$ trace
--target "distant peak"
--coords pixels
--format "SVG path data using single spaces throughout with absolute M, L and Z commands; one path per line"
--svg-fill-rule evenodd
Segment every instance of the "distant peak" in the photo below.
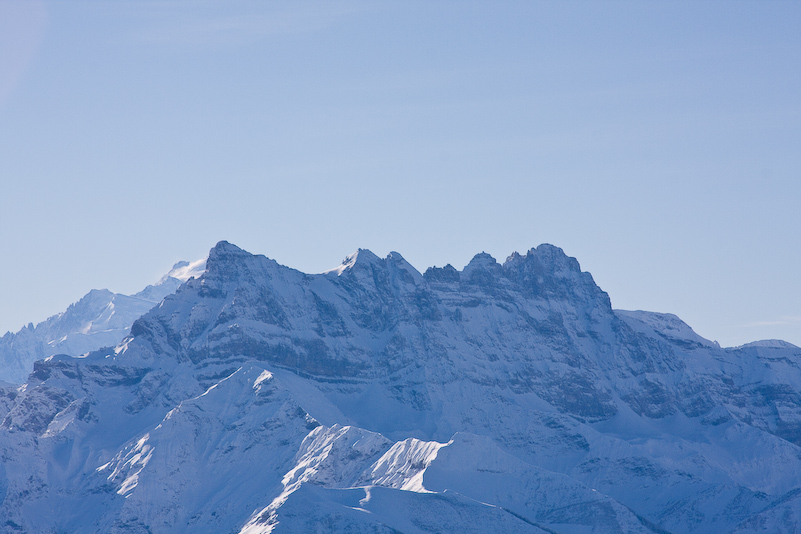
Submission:
M 567 270 L 577 272 L 582 272 L 579 263 L 574 257 L 566 255 L 562 248 L 547 243 L 543 243 L 537 247 L 530 249 L 526 254 L 526 260 L 537 260 L 542 264 L 551 267 L 552 270 L 559 270 L 556 268 L 561 268 Z
M 567 256 L 561 248 L 547 243 L 545 243 L 527 250 L 526 255 L 522 255 L 516 251 L 511 253 L 504 262 L 504 265 L 514 264 L 527 261 L 536 260 L 543 264 L 554 265 L 564 264 L 576 269 L 578 269 L 578 262 L 573 258 Z
M 369 250 L 360 248 L 357 251 L 347 256 L 338 267 L 323 272 L 323 274 L 334 274 L 339 276 L 348 270 L 353 269 L 359 266 L 372 264 L 377 262 L 381 262 L 381 259 Z
M 92 289 L 77 302 L 72 304 L 71 306 L 81 305 L 85 306 L 94 303 L 111 301 L 116 294 L 107 289 Z
M 489 286 L 494 285 L 502 274 L 502 269 L 500 264 L 498 264 L 494 257 L 484 252 L 475 255 L 463 270 L 460 279 L 469 283 L 485 286 Z
M 244 259 L 252 256 L 251 254 L 236 246 L 226 241 L 220 241 L 210 250 L 206 265 L 207 270 L 219 264 L 226 264 Z
M 710 347 L 717 346 L 716 342 L 708 340 L 699 335 L 688 325 L 676 315 L 669 313 L 662 313 L 639 310 L 614 310 L 614 314 L 623 319 L 636 330 L 641 330 L 634 322 L 635 321 L 650 328 L 661 335 L 674 340 L 682 340 L 694 342 L 704 346 Z
M 446 264 L 445 267 L 440 268 L 436 267 L 429 267 L 423 275 L 425 279 L 431 280 L 437 282 L 458 282 L 460 278 L 460 272 L 455 269 L 451 264 Z
M 349 258 L 353 258 L 353 262 L 364 263 L 371 263 L 381 261 L 380 258 L 368 249 L 359 248 L 356 252 L 350 255 Z
M 104 297 L 109 296 L 114 294 L 110 290 L 106 289 L 91 289 L 84 297 L 84 298 L 89 297 L 96 297 L 100 296 Z
M 397 252 L 394 251 L 389 253 L 386 259 L 387 264 L 392 268 L 403 273 L 402 278 L 408 279 L 405 281 L 417 282 L 422 281 L 422 274 L 413 266 L 408 262 Z
M 469 269 L 491 267 L 489 266 L 497 265 L 496 259 L 489 254 L 485 252 L 480 253 L 475 255 L 468 264 L 465 268 L 465 272 Z
M 223 255 L 248 255 L 250 254 L 235 245 L 232 244 L 227 241 L 222 240 L 213 247 L 210 252 L 209 257 Z
M 255 278 L 270 277 L 268 273 L 279 267 L 276 262 L 262 255 L 254 255 L 226 241 L 221 241 L 211 249 L 206 263 L 205 274 L 200 278 L 208 283 L 212 280 L 232 280 L 244 277 L 250 279 Z
M 184 282 L 193 277 L 197 278 L 206 270 L 206 257 L 192 262 L 185 261 L 181 261 L 175 264 L 171 270 L 165 276 L 160 282 L 162 282 L 171 277 Z
M 791 343 L 782 340 L 774 339 L 766 339 L 768 340 L 763 340 L 751 342 L 734 348 L 738 349 L 755 347 L 766 348 L 794 349 L 799 349 L 799 347 Z
M 543 243 L 536 247 L 532 247 L 526 254 L 541 253 L 541 254 L 546 253 L 563 256 L 567 257 L 562 248 L 556 246 L 549 243 Z

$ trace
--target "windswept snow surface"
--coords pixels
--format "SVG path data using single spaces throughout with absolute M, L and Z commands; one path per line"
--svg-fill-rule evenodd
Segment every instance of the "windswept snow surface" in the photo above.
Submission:
M 133 295 L 125 295 L 105 290 L 92 290 L 79 301 L 69 306 L 67 310 L 36 325 L 30 324 L 16 333 L 6 333 L 0 340 L 0 379 L 21 385 L 31 372 L 35 361 L 56 354 L 79 356 L 104 347 L 117 345 L 127 334 L 133 322 L 190 278 L 200 276 L 205 270 L 205 259 L 189 262 L 183 261 L 175 264 L 172 269 L 156 283 Z
M 608 296 L 559 248 L 546 244 L 501 262 L 479 253 L 461 272 L 450 266 L 418 272 L 396 252 L 382 259 L 363 249 L 347 258 L 340 268 L 317 275 L 304 274 L 221 241 L 211 252 L 203 275 L 188 281 L 139 319 L 122 342 L 79 359 L 61 355 L 37 362 L 25 385 L 0 389 L 0 529 L 12 532 L 137 533 L 404 532 L 504 532 L 613 533 L 799 532 L 801 483 L 801 348 L 773 341 L 726 349 L 696 335 L 689 326 L 670 314 L 612 310 Z

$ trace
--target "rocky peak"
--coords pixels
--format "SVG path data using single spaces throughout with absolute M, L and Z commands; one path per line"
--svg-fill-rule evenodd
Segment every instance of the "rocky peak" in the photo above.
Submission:
M 91 289 L 88 294 L 84 296 L 81 300 L 85 299 L 90 300 L 88 299 L 106 298 L 114 294 L 110 290 L 106 289 Z
M 574 258 L 566 255 L 562 249 L 550 244 L 541 244 L 540 246 L 530 249 L 526 255 L 526 261 L 536 261 L 549 270 L 554 271 L 569 271 L 577 273 L 581 272 L 579 262 Z
M 406 283 L 416 284 L 422 282 L 423 278 L 420 272 L 416 269 L 402 257 L 400 253 L 392 251 L 387 257 L 385 261 L 391 270 L 396 273 L 396 277 Z
M 225 265 L 251 257 L 251 254 L 232 244 L 224 240 L 219 242 L 210 250 L 208 260 L 208 267 L 216 267 L 221 265 Z
M 502 274 L 502 268 L 492 256 L 484 252 L 474 256 L 462 272 L 461 281 L 485 287 L 490 287 L 495 285 Z
M 360 248 L 357 251 L 352 253 L 345 257 L 341 264 L 335 268 L 324 272 L 323 274 L 330 274 L 340 276 L 349 271 L 360 270 L 367 268 L 372 265 L 380 263 L 381 259 L 369 250 Z
M 272 277 L 271 273 L 280 267 L 274 260 L 269 259 L 262 255 L 253 255 L 226 241 L 220 241 L 210 252 L 206 264 L 205 274 L 200 277 L 201 284 L 210 290 L 219 289 L 219 283 L 250 283 L 261 284 Z
M 435 267 L 429 267 L 425 272 L 423 276 L 427 280 L 438 283 L 458 283 L 460 279 L 460 272 L 454 268 L 451 264 L 447 264 L 446 266 L 441 268 Z
M 523 292 L 535 296 L 568 300 L 578 303 L 582 302 L 593 307 L 598 304 L 607 311 L 611 312 L 611 303 L 607 294 L 596 285 L 590 273 L 581 271 L 580 265 L 576 259 L 566 255 L 561 248 L 548 244 L 543 244 L 538 247 L 530 249 L 524 256 L 514 251 L 503 264 L 504 275 L 514 281 Z
M 483 252 L 475 255 L 464 269 L 463 272 L 467 275 L 471 270 L 478 269 L 491 269 L 498 265 L 494 257 L 487 253 Z

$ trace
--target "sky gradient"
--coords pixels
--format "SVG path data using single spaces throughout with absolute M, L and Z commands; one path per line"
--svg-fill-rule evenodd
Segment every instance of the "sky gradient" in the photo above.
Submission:
M 773 337 L 801 344 L 801 2 L 448 2 L 62 1 L 0 0 L 0 320 L 0 334 L 57 313 L 95 287 L 130 294 L 157 280 L 176 260 L 201 258 L 221 239 L 305 272 L 326 271 L 359 246 L 382 256 L 396 250 L 420 270 L 450 263 L 460 270 L 474 254 L 485 251 L 500 260 L 546 242 L 562 247 L 609 293 L 614 307 L 675 313 L 703 336 L 729 346 Z

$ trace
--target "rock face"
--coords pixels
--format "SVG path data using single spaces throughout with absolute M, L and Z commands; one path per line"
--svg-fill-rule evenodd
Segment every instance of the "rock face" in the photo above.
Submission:
M 79 356 L 104 347 L 117 345 L 128 333 L 132 323 L 191 277 L 200 276 L 205 268 L 205 259 L 192 262 L 179 262 L 158 282 L 133 295 L 124 295 L 106 290 L 93 290 L 63 312 L 53 316 L 35 326 L 31 323 L 16 333 L 8 333 L 0 338 L 0 380 L 20 385 L 29 376 L 35 361 L 57 354 Z
M 798 532 L 801 519 L 801 348 L 771 341 L 726 350 L 698 336 L 674 315 L 612 310 L 608 296 L 558 248 L 545 244 L 500 263 L 479 253 L 461 272 L 449 266 L 420 273 L 395 252 L 382 259 L 361 249 L 337 268 L 319 275 L 304 274 L 221 241 L 210 253 L 205 274 L 187 282 L 133 324 L 130 335 L 116 346 L 78 359 L 60 356 L 37 362 L 25 386 L 0 390 L 0 512 L 6 532 L 150 533 L 383 532 Z

